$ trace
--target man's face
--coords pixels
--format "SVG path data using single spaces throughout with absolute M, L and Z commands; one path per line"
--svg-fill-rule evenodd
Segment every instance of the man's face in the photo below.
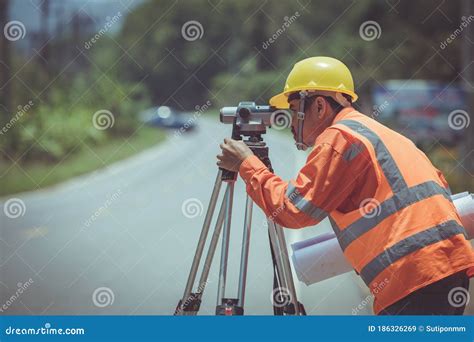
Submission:
M 330 120 L 333 112 L 329 104 L 324 97 L 319 96 L 314 99 L 312 99 L 311 104 L 305 111 L 305 118 L 303 128 L 303 142 L 308 146 L 313 146 L 318 135 L 319 135 L 331 124 Z M 299 109 L 300 100 L 296 99 L 290 102 L 290 108 L 292 112 L 292 120 L 291 129 L 295 142 L 297 139 L 297 128 L 298 126 L 297 113 Z

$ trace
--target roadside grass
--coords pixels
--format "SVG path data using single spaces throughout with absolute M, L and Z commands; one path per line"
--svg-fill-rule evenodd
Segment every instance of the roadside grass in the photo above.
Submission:
M 101 168 L 119 160 L 124 159 L 135 154 L 164 140 L 166 135 L 164 131 L 154 128 L 145 126 L 137 130 L 135 134 L 129 137 L 125 136 L 113 136 L 104 142 L 97 146 L 89 146 L 84 143 L 79 144 L 73 151 L 62 160 L 57 162 L 35 161 L 26 163 L 0 162 L 0 196 L 38 189 L 53 185 L 79 175 L 87 173 Z

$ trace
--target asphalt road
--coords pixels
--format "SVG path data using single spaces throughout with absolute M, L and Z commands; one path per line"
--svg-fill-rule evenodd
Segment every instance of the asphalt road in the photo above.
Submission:
M 229 127 L 201 118 L 197 132 L 181 135 L 170 134 L 167 142 L 104 169 L 44 190 L 4 197 L 0 201 L 2 209 L 0 213 L 0 308 L 4 314 L 47 314 L 51 315 L 74 314 L 172 314 L 178 300 L 182 295 L 217 170 L 215 160 L 220 141 L 231 132 Z M 352 314 L 354 309 L 360 314 L 371 314 L 371 305 L 363 301 L 369 295 L 364 285 L 353 272 L 309 287 L 296 280 L 299 299 L 305 304 L 308 314 Z M 272 282 L 271 262 L 264 217 L 258 208 L 254 207 L 245 314 L 272 314 L 271 302 Z M 285 180 L 295 176 L 305 157 L 304 153 L 297 152 L 289 138 L 279 132 L 270 132 L 266 136 L 274 169 Z M 227 297 L 236 296 L 245 197 L 243 182 L 238 180 L 236 187 L 229 263 Z M 216 257 L 205 293 L 201 313 L 213 314 L 216 302 L 218 257 Z M 330 230 L 326 221 L 318 226 L 301 230 L 285 230 L 288 244 Z M 19 211 L 6 214 L 5 209 L 12 197 L 20 199 Z

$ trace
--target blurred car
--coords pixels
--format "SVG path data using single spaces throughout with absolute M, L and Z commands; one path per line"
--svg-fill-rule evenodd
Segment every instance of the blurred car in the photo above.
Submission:
M 166 106 L 158 106 L 147 109 L 139 114 L 139 120 L 147 124 L 154 127 L 158 127 L 166 129 L 178 129 L 184 131 L 193 131 L 196 127 L 196 123 L 192 116 L 188 114 L 178 111 L 170 107 Z

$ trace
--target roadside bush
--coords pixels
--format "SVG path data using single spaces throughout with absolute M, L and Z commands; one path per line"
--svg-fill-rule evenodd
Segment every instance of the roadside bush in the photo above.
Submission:
M 77 150 L 86 148 L 85 144 L 92 147 L 106 140 L 108 136 L 129 136 L 134 133 L 138 126 L 136 118 L 138 113 L 149 105 L 145 89 L 141 85 L 125 84 L 113 81 L 108 77 L 97 77 L 98 81 L 93 82 L 86 76 L 82 75 L 77 77 L 68 85 L 58 86 L 50 90 L 48 102 L 37 103 L 16 122 L 9 132 L 4 135 L 10 139 L 1 139 L 0 148 L 4 151 L 8 151 L 8 155 L 16 159 L 21 157 L 22 162 L 30 160 L 58 161 Z M 99 111 L 109 111 L 112 115 L 113 125 L 103 130 L 97 128 L 93 122 L 94 113 Z

